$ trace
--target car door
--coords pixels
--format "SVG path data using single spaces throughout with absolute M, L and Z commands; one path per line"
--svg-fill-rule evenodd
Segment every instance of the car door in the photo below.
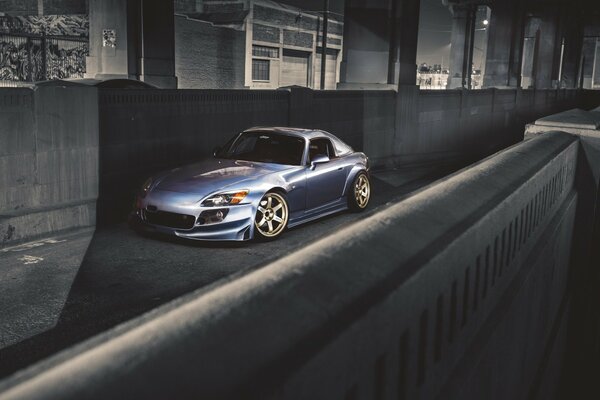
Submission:
M 309 146 L 308 162 L 306 178 L 307 197 L 306 198 L 306 211 L 320 207 L 338 200 L 343 194 L 347 174 L 347 170 L 342 159 L 337 157 L 331 142 L 328 138 L 315 138 L 310 141 Z M 316 155 L 325 155 L 331 158 L 329 162 L 317 164 L 313 167 L 310 165 L 311 161 Z

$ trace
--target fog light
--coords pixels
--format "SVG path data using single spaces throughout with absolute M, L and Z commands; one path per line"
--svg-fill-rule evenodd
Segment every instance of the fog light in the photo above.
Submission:
M 202 225 L 209 224 L 218 223 L 223 221 L 227 215 L 229 209 L 219 209 L 215 210 L 209 210 L 203 211 L 200 215 L 198 219 L 198 225 Z

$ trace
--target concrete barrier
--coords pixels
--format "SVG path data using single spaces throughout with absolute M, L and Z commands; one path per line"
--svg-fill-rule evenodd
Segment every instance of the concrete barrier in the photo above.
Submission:
M 70 229 L 95 225 L 95 209 L 98 192 L 98 115 L 97 92 L 94 88 L 39 87 L 35 89 L 0 89 L 0 189 L 0 247 L 17 242 Z
M 399 398 L 404 399 L 476 399 L 543 398 L 555 388 L 556 367 L 562 355 L 566 304 L 566 286 L 577 194 L 574 185 L 579 140 L 565 133 L 549 133 L 501 152 L 424 189 L 414 195 L 301 250 L 202 295 L 193 294 L 35 366 L 0 384 L 0 399 L 162 398 L 375 399 Z
M 100 89 L 99 111 L 100 115 L 100 176 L 99 221 L 122 220 L 129 210 L 134 192 L 147 176 L 159 170 L 173 167 L 211 155 L 214 147 L 221 145 L 237 132 L 252 126 L 282 125 L 325 129 L 339 136 L 356 149 L 366 152 L 374 167 L 410 167 L 415 165 L 441 169 L 466 165 L 522 140 L 524 125 L 544 115 L 576 106 L 580 100 L 575 90 L 510 90 L 490 89 L 474 91 L 421 91 L 415 86 L 412 91 L 405 87 L 399 94 L 394 91 L 316 91 L 304 88 L 268 91 L 228 90 L 156 90 Z
M 572 294 L 571 309 L 569 320 L 567 361 L 564 368 L 566 372 L 564 396 L 575 398 L 589 397 L 590 383 L 595 382 L 600 370 L 597 362 L 600 358 L 600 314 L 597 307 L 600 302 L 600 276 L 597 269 L 600 264 L 600 118 L 600 107 L 590 111 L 574 109 L 540 118 L 526 127 L 526 137 L 531 138 L 558 129 L 579 137 L 580 156 L 578 160 L 577 182 L 579 197 L 577 206 L 578 212 L 576 222 L 577 228 L 574 234 L 574 256 L 570 280 Z

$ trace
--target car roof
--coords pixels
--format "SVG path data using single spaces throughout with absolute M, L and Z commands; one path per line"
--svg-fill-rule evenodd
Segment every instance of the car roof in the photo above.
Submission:
M 339 156 L 350 154 L 354 151 L 352 147 L 336 136 L 328 132 L 317 129 L 310 129 L 287 127 L 254 127 L 243 131 L 246 132 L 269 132 L 299 137 L 308 140 L 325 137 L 332 142 L 336 153 Z
M 308 140 L 325 137 L 331 141 L 335 149 L 337 156 L 342 156 L 354 152 L 353 148 L 336 136 L 328 132 L 317 129 L 310 129 L 287 127 L 254 127 L 243 131 L 246 132 L 269 132 L 299 137 Z
M 291 135 L 303 137 L 309 139 L 326 136 L 327 137 L 335 136 L 325 131 L 315 129 L 311 129 L 288 127 L 253 127 L 244 131 L 245 132 L 270 132 Z

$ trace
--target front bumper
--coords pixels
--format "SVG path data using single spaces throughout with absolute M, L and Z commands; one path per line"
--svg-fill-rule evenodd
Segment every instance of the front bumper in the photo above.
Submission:
M 213 241 L 241 241 L 250 240 L 253 235 L 253 225 L 255 210 L 252 203 L 221 207 L 209 207 L 178 205 L 176 201 L 170 202 L 157 196 L 143 199 L 138 197 L 133 211 L 130 215 L 130 222 L 136 227 L 148 232 L 155 232 L 189 239 Z M 157 212 L 173 213 L 179 215 L 194 216 L 194 222 L 190 228 L 176 227 L 153 223 L 157 218 L 151 218 L 152 214 Z M 203 217 L 206 213 L 217 210 L 224 210 L 225 215 L 221 222 L 209 221 Z

